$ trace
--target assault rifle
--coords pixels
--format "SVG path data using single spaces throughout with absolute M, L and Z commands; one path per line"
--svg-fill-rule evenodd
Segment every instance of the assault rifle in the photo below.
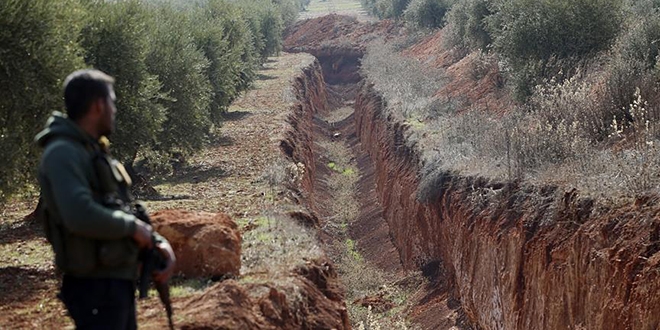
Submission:
M 143 249 L 140 253 L 140 258 L 142 262 L 142 267 L 139 276 L 139 280 L 138 284 L 139 288 L 139 300 L 148 297 L 148 292 L 154 271 L 161 270 L 167 267 L 166 260 L 155 246 L 156 244 L 155 236 L 152 233 L 151 240 L 152 238 L 153 247 L 149 249 Z M 167 314 L 169 327 L 172 330 L 174 329 L 172 317 L 173 311 L 170 296 L 169 283 L 158 284 L 160 283 L 154 283 L 160 299 L 164 306 Z M 135 216 L 146 223 L 151 225 L 151 221 L 146 210 L 142 204 L 136 202 L 135 207 Z

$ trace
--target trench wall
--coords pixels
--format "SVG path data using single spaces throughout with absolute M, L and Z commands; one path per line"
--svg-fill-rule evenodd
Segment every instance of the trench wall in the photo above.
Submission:
M 324 113 L 328 106 L 328 98 L 321 65 L 316 59 L 311 66 L 304 68 L 302 73 L 293 82 L 293 90 L 296 101 L 292 108 L 292 113 L 287 117 L 288 126 L 284 138 L 280 143 L 280 147 L 283 153 L 295 161 L 304 164 L 304 171 L 301 183 L 301 193 L 302 201 L 314 212 L 318 214 L 319 203 L 316 194 L 319 183 L 316 179 L 319 174 L 317 169 L 315 149 L 315 136 L 320 128 L 314 116 Z
M 578 191 L 562 191 L 555 187 L 533 187 L 499 183 L 476 177 L 464 177 L 447 172 L 435 176 L 422 195 L 418 197 L 420 166 L 416 152 L 404 142 L 406 127 L 384 116 L 382 100 L 369 86 L 365 86 L 356 99 L 356 123 L 358 136 L 375 165 L 378 198 L 383 206 L 390 233 L 405 268 L 410 269 L 436 264 L 442 267 L 451 291 L 476 329 L 657 329 L 660 321 L 660 273 L 659 262 L 660 210 L 657 197 L 644 197 L 616 208 L 600 208 L 593 200 L 581 198 Z
M 355 100 L 355 126 L 362 149 L 373 162 L 376 196 L 382 207 L 390 238 L 405 269 L 440 267 L 453 298 L 457 300 L 474 328 L 494 329 L 657 329 L 660 325 L 660 218 L 659 200 L 657 196 L 642 197 L 616 207 L 601 207 L 597 201 L 581 197 L 578 191 L 564 191 L 556 187 L 539 187 L 493 182 L 479 177 L 466 177 L 447 172 L 436 175 L 420 197 L 420 164 L 416 151 L 404 141 L 407 127 L 384 115 L 382 98 L 368 86 L 364 86 Z M 297 102 L 289 119 L 291 127 L 281 145 L 282 150 L 296 161 L 304 163 L 303 193 L 305 201 L 313 211 L 320 203 L 315 197 L 317 170 L 314 151 L 314 135 L 319 125 L 313 116 L 326 110 L 328 100 L 321 65 L 316 61 L 294 83 Z

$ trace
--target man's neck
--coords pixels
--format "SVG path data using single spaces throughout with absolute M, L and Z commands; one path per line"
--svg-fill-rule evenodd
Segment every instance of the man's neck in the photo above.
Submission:
M 100 138 L 100 134 L 98 132 L 94 124 L 88 120 L 84 120 L 86 119 L 84 118 L 81 119 L 77 121 L 74 121 L 80 128 L 95 140 L 97 140 Z

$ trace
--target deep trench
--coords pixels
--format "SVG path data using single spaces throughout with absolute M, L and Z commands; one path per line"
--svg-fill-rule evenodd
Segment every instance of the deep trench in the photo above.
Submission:
M 301 155 L 311 167 L 309 182 L 310 206 L 321 218 L 321 237 L 331 246 L 339 240 L 351 239 L 351 245 L 368 263 L 387 273 L 385 284 L 406 282 L 410 272 L 421 272 L 425 281 L 415 283 L 407 309 L 398 311 L 425 329 L 659 329 L 660 319 L 660 254 L 656 248 L 660 223 L 660 205 L 658 197 L 644 197 L 614 205 L 597 202 L 575 189 L 566 189 L 556 186 L 536 186 L 520 182 L 501 182 L 478 176 L 466 176 L 444 170 L 423 178 L 416 148 L 405 142 L 408 126 L 384 114 L 385 100 L 370 86 L 357 79 L 357 57 L 336 55 L 332 56 L 317 56 L 321 64 L 307 72 L 308 81 L 299 83 L 305 103 L 296 116 L 308 118 L 295 120 L 313 133 L 295 133 L 289 154 Z M 329 194 L 328 178 L 334 175 L 322 146 L 323 139 L 342 145 L 352 152 L 351 160 L 359 172 L 354 191 L 359 211 L 338 235 L 331 230 L 334 210 L 331 201 L 336 197 Z M 325 120 L 335 111 L 348 106 L 355 110 L 337 122 Z M 328 94 L 327 108 L 309 100 L 321 94 Z M 421 179 L 431 191 L 420 198 Z M 316 76 L 322 67 L 325 83 Z M 354 279 L 343 277 L 341 281 L 350 282 Z M 347 299 L 347 305 L 356 303 Z M 341 257 L 334 262 L 342 263 Z
M 358 95 L 365 85 L 358 73 L 359 57 L 352 54 L 346 56 L 318 56 L 323 75 L 328 102 L 326 108 L 316 110 L 313 120 L 313 136 L 311 140 L 314 163 L 314 173 L 311 206 L 320 220 L 320 236 L 326 251 L 337 266 L 340 279 L 346 290 L 346 303 L 353 326 L 358 329 L 361 325 L 386 329 L 406 327 L 416 329 L 471 329 L 457 299 L 453 298 L 444 277 L 445 271 L 438 260 L 431 260 L 406 270 L 392 236 L 377 190 L 377 168 L 366 146 L 361 143 L 358 131 L 355 105 Z M 412 325 L 406 315 L 414 311 L 415 305 L 425 305 L 438 300 L 444 302 L 435 310 L 418 313 Z M 337 188 L 337 182 L 351 181 L 347 186 Z M 375 321 L 366 314 L 378 313 L 379 321 Z M 352 199 L 345 199 L 348 188 Z M 288 147 L 284 145 L 285 153 L 292 154 Z M 351 210 L 351 205 L 356 205 L 355 210 Z
M 328 97 L 327 108 L 319 111 L 314 118 L 313 152 L 316 166 L 314 182 L 314 198 L 317 202 L 315 208 L 321 223 L 320 236 L 326 251 L 337 267 L 340 279 L 346 291 L 346 303 L 353 326 L 357 328 L 362 324 L 368 327 L 367 307 L 361 308 L 354 301 L 379 295 L 378 289 L 390 283 L 393 278 L 399 277 L 402 269 L 397 251 L 390 238 L 388 226 L 383 216 L 383 210 L 375 194 L 376 184 L 374 180 L 375 169 L 369 155 L 363 151 L 356 132 L 354 107 L 356 94 L 361 85 L 357 69 L 357 58 L 335 57 L 322 57 L 318 58 L 322 68 L 326 93 Z M 380 308 L 384 313 L 392 308 L 387 301 L 368 303 L 375 310 Z M 382 325 L 394 324 L 394 321 L 380 321 Z

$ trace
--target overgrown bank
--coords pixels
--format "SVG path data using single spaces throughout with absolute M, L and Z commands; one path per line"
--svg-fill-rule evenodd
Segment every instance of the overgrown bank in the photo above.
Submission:
M 555 184 L 578 189 L 584 193 L 613 200 L 657 192 L 660 184 L 658 157 L 658 72 L 656 39 L 660 32 L 660 11 L 653 1 L 598 2 L 589 0 L 528 3 L 524 1 L 461 1 L 425 0 L 417 1 L 377 0 L 374 9 L 400 7 L 407 12 L 421 3 L 438 3 L 444 6 L 442 30 L 435 30 L 411 47 L 397 42 L 374 46 L 368 50 L 362 67 L 364 74 L 386 98 L 388 114 L 402 117 L 410 126 L 407 142 L 421 147 L 425 176 L 451 169 L 466 175 L 479 175 L 505 180 Z M 393 74 L 400 79 L 389 79 Z
M 485 329 L 531 329 L 584 328 L 590 329 L 655 328 L 660 302 L 654 293 L 660 285 L 655 269 L 659 261 L 657 244 L 659 223 L 656 216 L 659 211 L 656 198 L 642 198 L 621 208 L 604 207 L 592 199 L 581 197 L 577 191 L 564 191 L 554 186 L 537 187 L 512 183 L 501 183 L 478 177 L 466 177 L 447 172 L 440 175 L 420 192 L 420 165 L 418 152 L 400 143 L 407 127 L 386 116 L 376 93 L 365 88 L 356 102 L 358 132 L 377 167 L 377 190 L 393 240 L 405 266 L 410 269 L 432 266 L 443 276 L 454 300 L 458 301 L 474 326 Z M 439 311 L 447 302 L 440 302 L 434 308 Z
M 497 135 L 507 131 L 486 127 L 502 116 L 502 105 L 513 105 L 499 85 L 497 67 L 491 63 L 480 67 L 476 55 L 458 59 L 433 52 L 443 33 L 437 33 L 412 48 L 408 54 L 420 60 L 393 56 L 372 66 L 390 75 L 377 76 L 367 69 L 362 74 L 372 82 L 360 92 L 355 103 L 355 120 L 359 138 L 375 167 L 376 192 L 392 240 L 406 269 L 420 269 L 441 279 L 428 288 L 427 296 L 408 312 L 411 318 L 430 328 L 443 327 L 430 316 L 460 306 L 465 316 L 463 326 L 488 329 L 625 328 L 654 328 L 658 321 L 655 315 L 660 305 L 653 294 L 660 282 L 656 277 L 658 229 L 656 197 L 635 197 L 617 204 L 570 187 L 544 184 L 540 179 L 534 184 L 514 179 L 521 174 L 514 167 L 538 169 L 539 163 L 513 163 L 514 156 L 529 160 L 542 155 L 509 156 L 499 163 L 484 159 L 481 164 L 459 152 L 451 156 L 457 146 L 472 156 L 477 149 L 507 153 L 505 148 L 492 148 L 492 144 L 479 145 L 470 127 L 478 123 L 479 134 L 485 141 L 497 139 Z M 473 171 L 453 171 L 466 160 L 477 166 L 493 166 L 501 179 L 487 179 Z M 577 94 L 558 92 L 547 98 L 549 104 L 564 106 L 577 99 Z M 444 61 L 448 62 L 436 83 L 421 62 L 432 63 Z M 538 143 L 531 150 L 542 152 L 559 152 L 540 142 L 563 142 L 531 135 Z M 523 138 L 527 127 L 550 131 L 556 127 L 524 121 L 519 129 Z M 387 47 L 376 46 L 373 56 L 382 56 Z M 311 34 L 313 23 L 305 23 L 306 33 Z M 462 117 L 472 111 L 484 117 Z M 462 126 L 444 125 L 465 120 Z M 318 21 L 319 26 L 327 26 L 327 19 Z M 363 69 L 373 59 L 364 58 Z M 608 192 L 628 194 L 633 190 Z M 471 110 L 470 105 L 485 107 Z M 334 18 L 340 27 L 342 18 Z M 342 57 L 338 51 L 333 61 Z

